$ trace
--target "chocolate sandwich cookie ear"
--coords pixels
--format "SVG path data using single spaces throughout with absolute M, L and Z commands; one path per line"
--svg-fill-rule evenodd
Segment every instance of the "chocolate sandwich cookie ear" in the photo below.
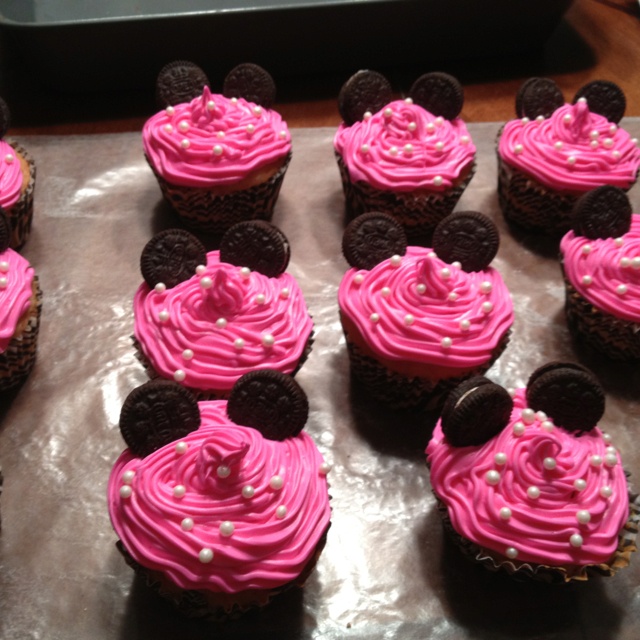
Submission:
M 226 231 L 221 240 L 220 247 L 220 261 L 242 267 L 247 267 L 268 277 L 277 277 L 284 273 L 288 265 L 290 257 L 290 245 L 284 233 L 273 224 L 260 220 L 253 220 L 236 223 Z
M 368 212 L 357 217 L 349 223 L 343 234 L 342 249 L 343 254 L 350 266 L 359 269 L 371 269 L 381 262 L 395 255 L 405 255 L 407 248 L 407 238 L 404 229 L 394 218 L 387 214 L 376 212 Z
M 157 234 L 148 241 L 141 254 L 140 265 L 142 275 L 146 283 L 152 288 L 161 283 L 171 289 L 181 282 L 188 280 L 194 275 L 197 266 L 206 264 L 207 256 L 205 248 L 197 238 L 187 231 L 180 229 L 168 229 Z
M 632 207 L 628 196 L 622 189 L 609 185 L 605 185 L 585 193 L 577 200 L 572 213 L 572 228 L 576 234 L 590 239 L 603 238 L 617 238 L 628 232 L 630 228 L 632 217 Z
M 413 101 L 434 115 L 443 117 L 448 120 L 453 120 L 460 114 L 464 101 L 464 94 L 462 86 L 456 78 L 443 72 L 430 72 L 419 77 L 412 85 L 409 94 Z
M 433 249 L 439 258 L 444 261 L 450 263 L 458 261 L 466 272 L 485 270 L 498 252 L 500 240 L 498 229 L 491 219 L 481 213 L 474 211 L 453 212 L 437 225 L 433 235 Z
M 11 116 L 9 107 L 4 99 L 0 97 L 0 139 L 4 138 L 10 125 Z
M 12 235 L 12 231 L 10 222 L 7 215 L 2 207 L 0 207 L 0 252 L 4 252 L 9 248 Z
M 258 65 L 253 63 L 242 63 L 233 68 L 227 75 L 223 84 L 223 95 L 228 98 L 243 98 L 248 101 L 269 109 L 275 103 L 276 95 L 276 85 L 271 75 L 265 69 Z
M 589 370 L 573 363 L 554 362 L 543 366 L 532 373 L 527 384 L 526 397 L 529 407 L 536 411 L 543 411 L 552 419 L 555 425 L 580 434 L 588 431 L 595 427 L 604 414 L 605 406 L 605 393 L 599 382 Z
M 513 407 L 513 400 L 505 389 L 482 376 L 477 376 L 463 382 L 450 392 L 444 405 L 441 418 L 441 425 L 444 434 L 450 444 L 458 447 L 482 445 L 503 430 L 509 421 Z
M 169 63 L 162 68 L 157 77 L 156 84 L 156 102 L 159 108 L 163 109 L 169 106 L 187 102 L 201 95 L 205 86 L 210 86 L 208 78 L 204 71 L 192 61 L 178 60 Z
M 369 70 L 360 70 L 351 76 L 341 87 L 338 98 L 338 106 L 339 112 L 345 124 L 350 126 L 364 118 L 366 112 L 375 113 L 379 111 L 387 104 L 392 101 L 393 95 L 390 83 L 382 74 Z
M 291 376 L 270 369 L 252 371 L 239 378 L 232 388 L 227 405 L 227 412 L 230 419 L 237 424 L 257 429 L 265 438 L 280 441 L 297 435 L 303 428 L 307 421 L 309 409 L 307 396 Z
M 576 94 L 573 101 L 574 105 L 581 98 L 585 98 L 590 111 L 602 115 L 610 122 L 618 124 L 624 115 L 626 108 L 626 98 L 624 92 L 618 85 L 613 82 L 604 80 L 595 80 L 588 83 L 579 89 Z
M 132 453 L 138 457 L 144 457 L 167 444 L 179 440 L 200 427 L 200 412 L 194 396 L 185 388 L 174 382 L 166 380 L 153 380 L 136 388 L 127 396 L 121 410 L 119 424 L 122 436 Z
M 522 84 L 516 95 L 516 113 L 519 118 L 526 117 L 534 119 L 540 116 L 547 118 L 551 116 L 553 112 L 564 104 L 564 98 L 562 92 L 554 80 L 547 78 L 542 78 L 534 77 L 527 80 Z

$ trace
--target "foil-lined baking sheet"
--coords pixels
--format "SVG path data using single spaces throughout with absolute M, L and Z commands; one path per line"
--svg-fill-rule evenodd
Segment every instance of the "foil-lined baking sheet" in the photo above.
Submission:
M 614 577 L 565 586 L 520 583 L 467 562 L 444 535 L 431 490 L 423 453 L 435 417 L 385 409 L 352 384 L 337 309 L 337 287 L 347 265 L 340 253 L 344 202 L 332 148 L 333 129 L 293 129 L 293 158 L 273 217 L 293 246 L 290 270 L 304 291 L 316 327 L 313 351 L 297 377 L 309 396 L 311 412 L 307 428 L 329 463 L 333 516 L 326 547 L 305 589 L 287 592 L 262 611 L 224 624 L 184 619 L 136 578 L 118 553 L 106 508 L 106 482 L 113 462 L 124 447 L 117 424 L 125 395 L 147 378 L 132 349 L 132 297 L 141 280 L 138 256 L 152 233 L 177 224 L 143 158 L 140 136 L 135 133 L 83 136 L 20 138 L 37 162 L 34 229 L 23 251 L 38 272 L 44 293 L 38 360 L 32 375 L 14 396 L 0 400 L 0 460 L 5 478 L 0 539 L 0 638 L 6 640 L 229 638 L 334 639 L 495 639 L 499 638 L 636 639 L 640 625 L 640 555 Z M 553 359 L 581 360 L 599 375 L 607 391 L 607 410 L 599 426 L 611 433 L 634 483 L 640 487 L 640 453 L 636 445 L 640 424 L 640 367 L 628 364 L 612 364 L 578 349 L 569 338 L 563 315 L 564 292 L 555 245 L 513 236 L 498 213 L 494 143 L 499 123 L 470 124 L 469 128 L 478 148 L 478 170 L 457 208 L 478 210 L 493 216 L 503 235 L 495 263 L 512 292 L 516 315 L 511 342 L 488 376 L 507 387 L 523 386 L 534 367 Z M 628 119 L 622 123 L 635 137 L 640 136 L 640 119 Z M 629 192 L 636 211 L 640 211 L 640 186 Z

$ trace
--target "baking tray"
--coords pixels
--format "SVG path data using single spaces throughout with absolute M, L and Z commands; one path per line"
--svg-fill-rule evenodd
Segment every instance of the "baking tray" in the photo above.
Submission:
M 7 63 L 33 75 L 35 80 L 64 91 L 99 91 L 134 88 L 153 82 L 160 67 L 171 59 L 184 58 L 198 62 L 213 79 L 220 78 L 235 64 L 249 60 L 263 65 L 276 75 L 304 75 L 369 67 L 384 68 L 401 65 L 416 65 L 427 70 L 433 62 L 525 51 L 543 45 L 573 0 L 494 0 L 485 3 L 474 0 L 239 0 L 138 1 L 78 2 L 71 0 L 0 0 L 0 37 Z

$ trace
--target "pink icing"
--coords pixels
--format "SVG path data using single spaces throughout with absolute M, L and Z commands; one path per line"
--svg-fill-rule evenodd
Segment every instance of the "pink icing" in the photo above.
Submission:
M 120 455 L 111 473 L 108 486 L 108 506 L 113 527 L 130 555 L 143 566 L 163 573 L 181 588 L 235 593 L 248 589 L 269 589 L 288 583 L 299 576 L 329 525 L 330 512 L 326 474 L 321 455 L 310 437 L 305 432 L 281 442 L 264 439 L 257 430 L 233 424 L 226 415 L 226 401 L 199 402 L 202 421 L 200 428 L 180 440 L 186 451 L 171 443 L 142 459 L 135 457 L 128 448 Z M 199 560 L 202 549 L 213 551 L 213 557 L 208 563 Z M 174 494 L 175 487 L 181 485 L 185 495 Z M 274 479 L 277 475 L 282 481 L 281 488 Z M 126 477 L 125 472 L 133 472 L 133 478 Z
M 0 205 L 4 208 L 9 208 L 17 202 L 20 196 L 23 179 L 20 162 L 15 151 L 9 144 L 0 139 Z
M 579 294 L 600 310 L 631 322 L 640 323 L 640 214 L 633 214 L 630 229 L 622 238 L 589 239 L 570 231 L 562 238 L 560 247 L 563 258 L 563 266 L 566 277 Z
M 0 353 L 5 351 L 14 333 L 20 319 L 30 306 L 33 293 L 32 286 L 34 271 L 29 265 L 28 261 L 19 254 L 11 249 L 0 252 Z
M 550 118 L 533 120 L 526 119 L 509 121 L 504 127 L 498 143 L 498 154 L 510 165 L 530 175 L 544 185 L 552 189 L 582 192 L 606 184 L 628 189 L 634 183 L 640 164 L 640 150 L 627 132 L 597 113 L 591 113 L 585 101 L 579 101 L 574 105 L 566 104 L 556 110 Z
M 146 156 L 156 171 L 168 181 L 177 185 L 197 187 L 210 187 L 214 185 L 229 185 L 240 181 L 252 172 L 287 156 L 291 149 L 291 140 L 288 128 L 278 113 L 241 99 L 229 99 L 221 95 L 212 94 L 206 86 L 202 95 L 188 103 L 178 104 L 156 114 L 147 121 L 143 128 L 143 143 Z
M 352 268 L 345 274 L 339 288 L 339 307 L 344 316 L 354 323 L 369 347 L 382 357 L 399 361 L 407 361 L 458 367 L 473 367 L 487 362 L 513 322 L 513 307 L 511 297 L 499 273 L 491 267 L 479 272 L 466 272 L 456 265 L 444 263 L 431 250 L 420 247 L 408 247 L 407 252 L 395 267 L 395 259 L 385 260 L 369 271 Z M 451 339 L 450 347 L 442 346 L 445 339 Z
M 447 190 L 474 161 L 476 150 L 464 122 L 459 118 L 450 121 L 433 115 L 421 107 L 408 101 L 398 100 L 392 102 L 380 111 L 350 126 L 341 124 L 334 138 L 334 146 L 348 168 L 352 182 L 364 181 L 380 189 L 400 191 L 410 191 L 421 189 L 440 191 Z
M 618 536 L 629 514 L 627 483 L 618 452 L 606 442 L 598 427 L 578 437 L 553 424 L 546 416 L 538 416 L 528 425 L 521 412 L 526 408 L 525 389 L 516 391 L 510 422 L 502 432 L 481 446 L 455 447 L 448 444 L 438 423 L 426 451 L 431 471 L 431 484 L 434 492 L 446 505 L 454 530 L 467 539 L 504 557 L 510 547 L 517 551 L 517 560 L 555 566 L 599 564 L 610 559 L 618 545 Z M 500 479 L 494 484 L 489 483 L 486 474 L 497 470 Z M 513 429 L 517 422 L 524 424 L 524 434 L 517 436 Z M 573 546 L 570 538 L 576 534 L 582 537 L 582 546 Z M 545 458 L 555 459 L 555 469 L 545 468 Z M 539 498 L 529 497 L 529 487 L 538 487 Z M 580 522 L 578 513 L 588 512 L 587 522 Z M 503 508 L 510 509 L 510 518 L 501 517 Z M 505 454 L 506 463 L 496 458 L 496 454 Z M 584 481 L 584 488 L 576 487 L 576 481 Z
M 134 300 L 135 335 L 144 354 L 162 377 L 176 380 L 191 388 L 209 391 L 228 391 L 240 376 L 256 368 L 273 368 L 285 373 L 292 373 L 301 359 L 313 328 L 313 324 L 300 289 L 293 277 L 287 273 L 273 279 L 254 271 L 244 274 L 238 266 L 220 262 L 218 250 L 207 254 L 207 266 L 202 272 L 170 289 L 158 291 L 143 283 L 136 292 Z M 202 278 L 211 278 L 211 287 L 203 288 Z

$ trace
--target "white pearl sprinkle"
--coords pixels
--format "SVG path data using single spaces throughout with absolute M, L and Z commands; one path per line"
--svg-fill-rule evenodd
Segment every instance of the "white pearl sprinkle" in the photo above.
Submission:
M 185 349 L 184 351 L 183 349 L 182 355 L 183 359 L 187 360 L 191 360 L 193 358 L 194 354 L 193 350 L 189 349 Z
M 177 455 L 183 455 L 187 452 L 188 448 L 188 444 L 185 441 L 181 441 L 175 444 L 175 451 Z
M 215 110 L 215 108 L 216 106 L 214 101 L 212 100 L 208 100 L 206 106 L 207 110 L 211 111 Z
M 362 144 L 360 148 L 361 153 L 366 155 L 369 151 L 370 148 L 368 144 Z
M 444 148 L 444 144 L 442 141 L 438 141 L 435 145 L 435 147 L 438 152 L 442 152 Z
M 253 497 L 255 494 L 255 490 L 253 486 L 249 485 L 245 485 L 242 489 L 242 495 L 245 499 L 249 499 Z
M 223 147 L 220 145 L 217 144 L 213 146 L 212 151 L 214 155 L 218 156 L 222 155 L 223 151 Z
M 218 318 L 215 323 L 217 328 L 222 329 L 224 329 L 227 325 L 227 320 L 224 318 Z
M 0 276 L 0 289 L 6 289 L 8 285 L 8 280 L 6 277 L 2 276 L 1 278 Z
M 443 180 L 442 176 L 438 176 L 435 176 L 433 180 L 433 184 L 436 186 L 440 186 L 443 184 Z
M 173 377 L 176 382 L 181 382 L 185 380 L 186 375 L 185 371 L 181 369 L 178 369 L 174 372 Z
M 554 427 L 554 423 L 548 420 L 544 420 L 541 424 L 541 428 L 548 432 L 549 432 L 553 431 Z
M 456 268 L 459 269 L 461 268 L 461 263 L 459 261 L 455 261 L 451 263 L 451 266 Z
M 282 139 L 286 139 L 288 135 L 287 132 L 288 131 L 282 130 L 279 133 L 279 137 Z
M 282 477 L 278 475 L 274 475 L 270 480 L 269 484 L 272 489 L 277 490 L 281 489 L 283 487 L 284 481 Z
M 482 303 L 481 308 L 483 313 L 485 314 L 489 314 L 493 309 L 493 305 L 490 301 L 486 301 Z
M 606 454 L 611 453 L 615 454 L 617 453 L 617 449 L 613 446 L 607 446 L 605 450 Z M 603 440 L 606 442 L 610 441 L 606 439 L 605 436 L 605 435 L 609 435 L 607 434 L 603 434 Z
M 547 420 L 547 414 L 543 411 L 539 410 L 537 411 L 536 412 L 536 419 L 541 422 Z
M 534 423 L 536 419 L 535 411 L 530 408 L 526 408 L 521 411 L 521 416 L 524 423 L 529 425 Z
M 407 126 L 407 127 L 409 131 L 413 132 L 417 129 L 417 125 L 416 122 L 409 122 Z
M 213 550 L 208 548 L 204 548 L 200 550 L 198 557 L 201 563 L 205 564 L 209 563 L 213 560 L 214 554 Z
M 230 537 L 233 533 L 235 528 L 232 522 L 228 521 L 223 521 L 219 527 L 220 534 L 224 537 Z
M 470 143 L 470 137 L 466 135 L 464 135 L 460 137 L 460 143 L 464 145 L 466 145 Z
M 168 310 L 163 310 L 159 312 L 158 317 L 161 322 L 165 322 L 169 320 L 169 314 Z
M 470 321 L 467 319 L 462 319 L 459 324 L 461 331 L 465 332 L 469 330 L 471 325 Z
M 556 468 L 557 464 L 556 460 L 554 458 L 550 457 L 546 457 L 543 461 L 543 465 L 545 469 L 549 470 L 553 470 Z
M 616 453 L 606 453 L 604 460 L 605 465 L 609 467 L 613 467 L 617 465 L 618 461 L 618 458 Z
M 0 272 L 7 273 L 9 269 L 9 263 L 6 261 L 0 261 Z
M 570 538 L 570 542 L 571 546 L 577 548 L 581 547 L 583 543 L 583 539 L 581 535 L 579 534 L 572 534 Z
M 492 283 L 488 281 L 483 281 L 480 285 L 480 289 L 482 293 L 487 294 L 491 292 L 492 290 Z
M 381 295 L 386 298 L 387 296 L 388 298 L 392 290 L 388 287 L 386 286 L 381 289 Z
M 444 337 L 441 341 L 441 346 L 443 349 L 447 349 L 451 348 L 452 344 L 452 339 L 449 337 Z
M 434 124 L 430 122 L 431 123 L 427 123 L 426 128 L 427 132 L 429 133 L 433 133 L 435 130 L 435 126 Z
M 255 105 L 257 106 L 254 106 L 253 111 L 254 115 L 259 116 L 262 114 L 262 109 L 259 105 Z
M 563 145 L 562 141 L 558 141 L 554 143 L 554 146 L 556 150 L 561 150 L 563 146 Z
M 609 133 L 612 137 L 615 134 L 618 128 L 616 124 L 611 124 L 609 128 Z
M 281 299 L 288 299 L 290 295 L 290 290 L 286 287 L 281 290 L 280 295 Z
M 530 121 L 530 119 L 529 118 L 525 116 L 526 117 L 522 117 L 521 120 L 522 125 L 525 125 L 529 123 Z
M 189 130 L 189 123 L 183 120 L 179 123 L 178 127 L 181 132 L 185 132 Z
M 612 156 L 615 160 L 619 160 L 621 158 L 621 154 L 620 151 L 617 150 L 613 150 L 612 152 Z
M 165 284 L 160 282 L 161 283 L 157 283 L 154 287 L 154 290 L 156 293 L 161 294 L 165 292 L 166 290 L 166 286 Z
M 603 486 L 600 490 L 600 495 L 605 498 L 609 498 L 613 495 L 613 491 L 611 487 L 607 486 Z
M 244 339 L 240 338 L 236 338 L 234 341 L 234 348 L 237 350 L 241 350 L 245 347 L 245 343 Z
M 496 470 L 490 470 L 485 474 L 485 478 L 486 482 L 490 485 L 497 485 L 500 480 L 500 473 Z
M 592 283 L 592 278 L 590 275 L 586 275 L 582 277 L 582 283 L 586 286 L 590 286 Z
M 582 247 L 582 254 L 584 255 L 588 255 L 590 254 L 592 250 L 592 246 L 589 244 L 587 244 Z
M 538 115 L 535 120 L 539 123 L 542 123 L 544 120 L 545 119 L 543 115 Z
M 390 155 L 395 156 L 398 154 L 398 148 L 395 146 L 391 146 L 389 150 Z
M 269 334 L 265 334 L 262 338 L 262 342 L 263 346 L 268 347 L 272 347 L 275 343 L 275 339 L 273 335 Z
M 286 516 L 287 512 L 287 508 L 283 505 L 281 505 L 277 507 L 276 512 L 276 516 L 278 519 L 282 519 Z
M 354 277 L 354 283 L 358 285 L 359 285 L 364 281 L 364 277 L 363 274 L 356 274 Z
M 200 287 L 203 289 L 208 289 L 212 287 L 213 283 L 212 278 L 208 276 L 206 276 L 200 279 Z
M 173 131 L 173 127 L 171 124 L 168 124 L 164 125 L 164 130 L 168 133 L 172 133 Z
M 603 440 L 608 443 L 612 442 L 612 438 L 611 434 L 607 433 L 603 433 L 602 436 Z
M 585 480 L 583 479 L 576 479 L 573 484 L 574 484 L 574 488 L 579 491 L 583 491 L 586 488 L 587 484 Z
M 595 130 L 591 130 L 593 131 L 590 131 L 589 136 L 592 140 L 598 139 L 600 134 L 599 135 L 599 131 Z
M 401 256 L 396 254 L 397 255 L 393 255 L 390 259 L 390 262 L 391 266 L 395 267 L 399 267 L 400 266 L 402 262 L 402 258 Z
M 251 272 L 250 268 L 246 267 L 242 267 L 240 270 L 240 274 L 242 278 L 246 280 L 250 277 L 251 273 Z
M 249 134 L 253 134 L 255 131 L 255 126 L 252 124 L 248 124 L 246 127 L 246 132 Z
M 576 518 L 580 524 L 586 524 L 590 522 L 591 518 L 591 514 L 586 510 L 579 510 L 576 514 Z
M 167 106 L 165 110 L 165 113 L 170 116 L 174 115 L 175 111 L 175 108 L 172 106 Z
M 441 269 L 440 274 L 441 278 L 444 280 L 448 280 L 451 276 L 451 272 L 449 268 L 445 267 Z
M 257 294 L 255 298 L 255 303 L 259 305 L 261 305 L 265 304 L 266 300 L 266 296 L 263 294 Z
M 220 478 L 226 478 L 230 476 L 231 474 L 231 470 L 229 466 L 225 465 L 219 465 L 216 470 L 216 475 Z
M 184 496 L 186 492 L 186 489 L 184 485 L 176 485 L 174 488 L 173 493 L 174 497 L 179 498 L 185 497 Z
M 524 149 L 523 145 L 521 144 L 516 144 L 513 150 L 516 155 L 519 155 L 523 153 Z
M 131 486 L 127 485 L 125 485 L 120 487 L 119 493 L 121 498 L 127 499 L 131 497 L 133 492 Z
M 611 148 L 613 145 L 613 140 L 610 138 L 605 138 L 603 142 L 604 147 L 607 148 Z
M 372 112 L 368 111 L 366 111 L 363 115 L 363 120 L 369 120 L 372 116 L 373 115 Z
M 374 312 L 370 316 L 370 320 L 372 323 L 376 323 L 379 322 L 380 318 L 379 314 Z
M 459 296 L 458 295 L 455 291 L 451 291 L 448 296 L 448 300 L 452 301 L 456 301 L 457 300 Z
M 516 559 L 518 555 L 518 551 L 516 548 L 512 547 L 508 547 L 505 552 L 505 555 L 510 559 Z
M 599 455 L 592 455 L 590 459 L 590 465 L 596 467 L 602 465 L 603 461 L 602 457 Z
M 616 287 L 616 293 L 621 296 L 626 294 L 628 290 L 627 286 L 625 284 L 621 284 Z
M 516 437 L 522 436 L 524 434 L 525 430 L 525 425 L 523 422 L 519 421 L 514 424 L 513 428 L 513 432 Z
M 423 283 L 421 283 L 417 285 L 416 288 L 417 293 L 422 295 L 423 294 L 426 292 L 426 285 Z
M 619 237 L 614 239 L 614 243 L 616 247 L 620 247 L 623 246 L 624 242 L 624 239 L 621 237 Z
M 383 114 L 385 118 L 389 118 L 392 117 L 393 113 L 392 109 L 388 107 L 384 109 Z
M 330 464 L 325 461 L 325 462 L 321 463 L 319 467 L 319 473 L 322 475 L 326 475 L 330 472 L 332 468 L 331 464 Z
M 404 322 L 406 326 L 411 326 L 414 322 L 414 316 L 411 314 L 406 314 L 404 318 Z
M 442 125 L 444 122 L 444 118 L 441 116 L 437 116 L 435 119 L 435 123 L 437 127 L 442 126 Z
M 507 456 L 506 453 L 502 452 L 497 452 L 494 457 L 494 461 L 497 465 L 501 466 L 506 464 L 507 460 Z
M 576 157 L 574 156 L 569 156 L 567 159 L 567 163 L 572 166 L 575 165 L 576 161 Z
M 123 484 L 130 485 L 132 482 L 135 476 L 135 471 L 131 470 L 129 470 L 124 472 L 122 476 L 122 480 Z
M 190 142 L 187 138 L 181 140 L 181 147 L 184 149 L 186 149 L 190 147 Z
M 405 155 L 410 155 L 413 153 L 414 149 L 413 145 L 410 143 L 406 143 L 403 149 Z
M 510 508 L 506 507 L 502 507 L 500 510 L 499 514 L 501 519 L 506 520 L 510 519 L 512 515 L 512 512 Z
M 565 124 L 569 124 L 571 121 L 571 115 L 569 114 L 565 114 L 563 117 L 563 121 Z
M 231 103 L 236 104 L 237 104 L 238 100 L 238 98 L 236 97 L 232 97 L 230 100 Z
M 529 498 L 534 499 L 535 499 L 539 498 L 540 494 L 540 489 L 536 486 L 529 486 L 527 490 L 527 494 Z
M 201 275 L 206 272 L 206 266 L 204 265 L 198 265 L 195 270 L 195 271 L 197 275 Z
M 192 530 L 194 526 L 194 522 L 192 518 L 184 518 L 181 522 L 181 526 L 182 530 L 186 531 L 190 531 Z
M 410 97 L 406 97 L 404 100 L 405 103 L 408 104 L 413 104 L 413 99 Z
M 624 268 L 628 268 L 631 266 L 631 262 L 630 258 L 626 257 L 624 257 L 620 259 L 619 264 L 621 268 L 626 269 Z

